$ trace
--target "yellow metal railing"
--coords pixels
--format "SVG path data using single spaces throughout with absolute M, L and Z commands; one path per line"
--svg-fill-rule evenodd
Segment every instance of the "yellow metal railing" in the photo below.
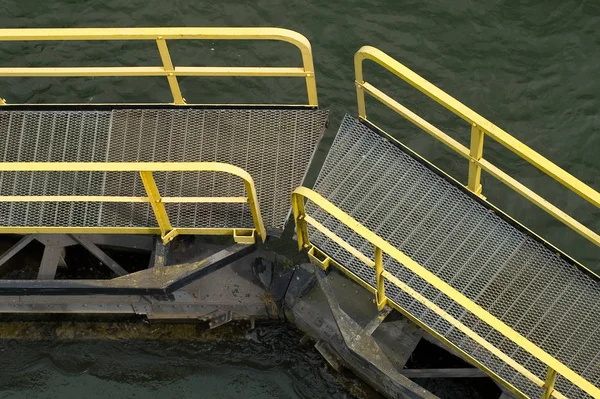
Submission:
M 316 192 L 304 187 L 298 187 L 292 195 L 292 200 L 299 250 L 306 249 L 312 261 L 326 268 L 333 264 L 374 294 L 378 308 L 381 309 L 387 304 L 395 308 L 442 341 L 462 354 L 495 379 L 507 386 L 512 392 L 521 397 L 527 397 L 523 393 L 441 335 L 418 319 L 408 311 L 386 296 L 385 287 L 386 280 L 419 302 L 525 377 L 543 390 L 543 398 L 566 398 L 553 387 L 557 374 L 562 376 L 593 397 L 600 398 L 600 389 L 491 314 L 424 267 L 419 264 Z M 383 252 L 391 257 L 472 314 L 545 364 L 548 370 L 547 377 L 543 380 L 441 308 L 383 268 Z M 374 269 L 376 286 L 374 287 L 337 262 L 312 244 L 309 236 L 308 225 L 313 227 L 342 248 L 370 267 Z M 374 249 L 373 259 L 364 254 L 306 213 L 305 208 L 305 199 L 309 200 L 328 214 L 341 222 L 359 236 L 372 244 Z
M 169 163 L 135 162 L 85 163 L 73 162 L 2 162 L 0 166 L 0 172 L 135 172 L 140 174 L 147 196 L 143 197 L 113 196 L 0 196 L 0 202 L 8 203 L 27 202 L 107 202 L 130 203 L 150 203 L 159 227 L 103 227 L 99 226 L 87 227 L 53 226 L 0 226 L 0 234 L 33 234 L 37 233 L 92 234 L 160 234 L 165 245 L 179 234 L 202 235 L 232 235 L 237 243 L 254 243 L 257 234 L 263 242 L 266 237 L 266 233 L 259 207 L 255 186 L 251 175 L 241 168 L 230 164 L 215 162 L 191 162 Z M 240 177 L 243 181 L 247 197 L 161 197 L 152 172 L 222 172 Z M 164 203 L 248 203 L 254 221 L 254 229 L 242 228 L 175 228 L 171 225 Z
M 391 57 L 378 49 L 365 45 L 356 54 L 354 59 L 358 109 L 359 117 L 368 121 L 365 103 L 365 93 L 375 98 L 461 155 L 469 160 L 468 182 L 467 186 L 470 191 L 481 196 L 482 191 L 481 180 L 481 171 L 484 170 L 533 203 L 593 243 L 600 246 L 600 235 L 585 226 L 546 200 L 488 161 L 483 158 L 483 144 L 485 135 L 493 139 L 578 195 L 596 207 L 600 207 L 600 193 L 590 187 L 466 106 Z M 469 149 L 363 79 L 363 60 L 370 60 L 380 65 L 464 120 L 471 125 L 471 138 Z
M 163 76 L 167 78 L 173 98 L 173 104 L 185 104 L 177 78 L 179 76 L 244 76 L 271 77 L 303 77 L 307 83 L 308 105 L 317 107 L 318 103 L 314 67 L 310 43 L 303 35 L 290 30 L 278 28 L 230 28 L 218 27 L 214 28 L 186 27 L 158 27 L 154 28 L 71 28 L 49 29 L 0 29 L 0 41 L 73 41 L 92 40 L 96 41 L 143 40 L 156 42 L 163 66 L 92 67 L 0 67 L 0 77 L 53 77 L 130 76 Z M 301 67 L 214 67 L 174 66 L 167 45 L 167 40 L 273 40 L 291 43 L 300 50 L 303 64 Z M 0 98 L 0 104 L 6 102 Z

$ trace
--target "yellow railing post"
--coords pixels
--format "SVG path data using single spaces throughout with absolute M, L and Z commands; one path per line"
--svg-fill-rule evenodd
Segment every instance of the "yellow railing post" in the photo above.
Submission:
M 4 105 L 6 104 L 6 100 L 4 98 L 0 97 L 0 105 Z
M 300 50 L 302 59 L 303 67 L 302 68 L 307 90 L 308 104 L 312 106 L 318 106 L 318 101 L 315 71 L 310 42 L 304 37 L 296 33 L 293 42 Z
M 308 72 L 305 79 L 306 79 L 306 83 L 308 96 L 309 105 L 317 107 L 318 105 L 317 89 L 316 84 L 315 73 L 313 72 Z
M 160 229 L 163 242 L 166 243 L 172 240 L 176 234 L 170 234 L 173 230 L 160 195 L 151 171 L 140 171 L 139 173 L 148 196 L 157 221 Z
M 363 84 L 365 83 L 364 78 L 362 65 L 362 61 L 355 57 L 354 61 L 355 71 L 355 82 L 357 97 L 358 116 L 365 119 L 367 118 L 366 113 L 365 94 Z
M 383 274 L 383 254 L 381 248 L 374 246 L 374 258 L 376 278 L 376 285 L 377 289 L 376 296 L 376 303 L 378 310 L 382 310 L 387 304 L 387 299 L 385 293 L 385 282 Z
M 548 367 L 545 382 L 543 388 L 542 399 L 550 399 L 552 396 L 553 391 L 554 393 L 554 387 L 557 375 L 556 371 L 550 367 Z
M 318 106 L 318 100 L 315 73 L 312 57 L 310 53 L 304 54 L 305 52 L 303 50 L 303 66 L 305 74 L 305 79 L 307 90 L 308 104 L 312 106 Z
M 555 370 L 550 367 L 548 367 L 545 381 L 543 389 L 542 399 L 549 399 L 551 398 L 554 391 L 555 382 L 557 377 L 557 374 Z
M 309 245 L 308 232 L 308 228 L 305 219 L 306 213 L 305 215 L 304 197 L 297 195 L 292 195 L 292 204 L 294 216 L 298 246 L 298 249 L 301 250 Z
M 356 81 L 355 83 L 356 87 L 357 100 L 358 114 L 359 117 L 365 119 L 367 118 L 366 113 L 365 95 L 363 86 L 360 82 Z
M 263 241 L 266 239 L 266 230 L 263 223 L 253 179 L 248 173 L 247 176 L 243 178 L 245 187 L 248 197 L 248 203 L 251 213 L 256 232 L 260 236 Z
M 163 65 L 164 70 L 168 73 L 167 77 L 170 88 L 173 96 L 174 104 L 185 104 L 184 100 L 181 93 L 177 78 L 175 75 L 175 69 L 171 59 L 167 44 L 163 37 L 159 36 L 156 40 L 157 45 Z
M 478 195 L 481 195 L 482 191 L 481 178 L 481 168 L 478 163 L 481 159 L 483 155 L 483 147 L 485 134 L 476 124 L 472 124 L 471 133 L 469 158 L 468 186 L 469 190 Z

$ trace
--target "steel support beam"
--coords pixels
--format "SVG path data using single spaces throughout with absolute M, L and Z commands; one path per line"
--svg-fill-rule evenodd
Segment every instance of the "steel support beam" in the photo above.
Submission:
M 401 374 L 409 378 L 479 378 L 483 377 L 487 378 L 490 377 L 481 370 L 477 368 L 448 368 L 446 369 L 404 369 L 400 371 Z
M 109 280 L 0 280 L 0 296 L 13 295 L 91 295 L 95 294 L 108 295 L 154 295 L 164 297 L 183 287 L 191 282 L 209 274 L 251 253 L 255 248 L 255 244 L 235 244 L 208 257 L 197 262 L 147 269 Z M 60 255 L 60 247 L 57 255 L 54 251 L 48 253 L 48 265 Z M 48 266 L 44 270 L 43 276 L 53 275 L 52 269 Z
M 39 280 L 53 280 L 55 276 L 56 272 L 63 248 L 62 246 L 45 246 L 43 256 L 40 265 L 37 278 Z

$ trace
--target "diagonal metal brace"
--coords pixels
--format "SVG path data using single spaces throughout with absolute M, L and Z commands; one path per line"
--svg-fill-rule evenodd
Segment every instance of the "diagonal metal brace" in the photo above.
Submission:
M 10 260 L 10 259 L 28 245 L 34 239 L 34 235 L 25 235 L 21 239 L 5 252 L 0 257 L 0 267 Z
M 368 335 L 372 335 L 385 319 L 393 310 L 391 307 L 386 305 L 382 310 L 378 312 L 376 316 L 371 319 L 368 324 L 364 327 L 363 332 Z
M 79 244 L 87 250 L 99 260 L 108 267 L 118 276 L 123 276 L 129 273 L 107 254 L 103 251 L 84 235 L 79 235 L 73 234 L 69 236 Z

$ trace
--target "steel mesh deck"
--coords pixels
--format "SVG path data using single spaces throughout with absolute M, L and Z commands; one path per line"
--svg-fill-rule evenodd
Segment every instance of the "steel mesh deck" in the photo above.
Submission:
M 600 284 L 583 272 L 558 256 L 535 239 L 520 231 L 451 183 L 353 118 L 346 115 L 315 185 L 316 191 L 510 326 L 597 386 L 600 381 Z M 385 293 L 401 306 L 530 397 L 540 397 L 541 389 L 442 319 L 388 282 Z M 496 332 L 391 258 L 384 256 L 385 268 L 455 317 L 543 380 L 546 372 L 545 366 Z M 319 248 L 373 286 L 375 286 L 374 271 L 312 227 L 310 233 L 311 241 Z M 371 245 L 309 202 L 306 212 L 373 260 L 373 249 Z M 568 397 L 583 398 L 589 396 L 559 376 L 555 388 Z
M 304 109 L 115 109 L 103 111 L 78 110 L 74 111 L 0 111 L 0 160 L 4 162 L 28 161 L 47 162 L 146 162 L 213 161 L 229 163 L 245 169 L 254 178 L 264 223 L 267 228 L 282 228 L 289 212 L 291 191 L 302 182 L 307 167 L 325 125 L 328 111 Z M 61 226 L 144 227 L 157 226 L 149 203 L 106 203 L 0 203 L 0 224 L 7 226 Z M 137 173 L 99 173 L 93 172 L 61 173 L 24 173 L 0 172 L 0 195 L 76 195 L 145 196 L 144 187 Z M 154 173 L 161 196 L 245 196 L 244 186 L 240 178 L 222 173 Z M 173 227 L 234 227 L 239 228 L 254 226 L 247 204 L 180 204 L 170 203 L 165 205 Z

